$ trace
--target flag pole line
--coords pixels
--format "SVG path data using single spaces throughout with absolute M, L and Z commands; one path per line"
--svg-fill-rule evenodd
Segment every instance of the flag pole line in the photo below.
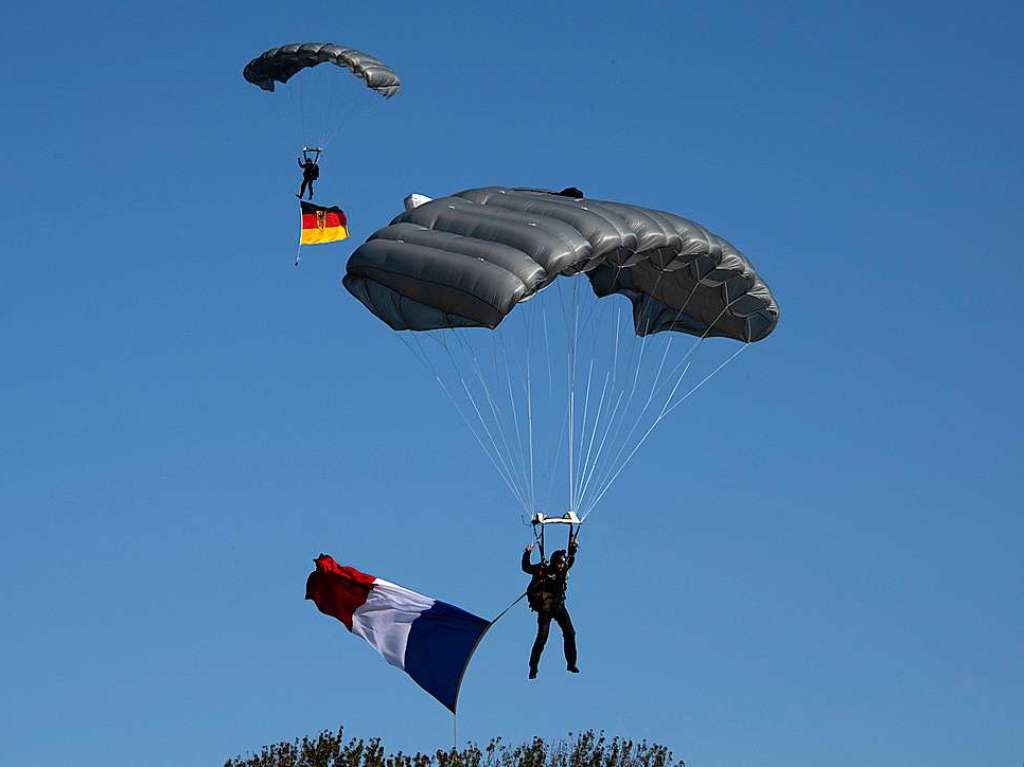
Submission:
M 493 619 L 489 623 L 480 634 L 472 648 L 463 667 L 456 686 L 455 700 L 452 708 L 453 718 L 453 748 L 457 748 L 457 713 L 458 704 L 461 693 L 461 687 L 467 670 L 480 644 L 494 625 L 528 594 L 525 591 L 506 607 Z

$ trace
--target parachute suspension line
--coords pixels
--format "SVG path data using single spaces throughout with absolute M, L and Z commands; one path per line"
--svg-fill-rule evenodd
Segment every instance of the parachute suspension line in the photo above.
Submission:
M 600 440 L 597 451 L 591 464 L 589 457 L 593 447 L 593 441 L 598 433 L 600 415 L 603 408 L 604 392 L 602 392 L 602 404 L 599 408 L 598 416 L 595 422 L 590 446 L 588 450 L 588 459 L 585 464 L 584 473 L 578 494 L 578 498 L 581 502 L 602 454 L 612 428 L 616 423 L 616 416 L 620 413 L 625 387 L 619 393 Z M 618 377 L 619 337 L 622 328 L 621 307 L 617 307 L 615 329 L 614 327 L 615 344 L 610 383 L 612 393 L 615 389 Z M 634 344 L 631 361 L 635 355 L 636 345 Z M 629 406 L 621 412 L 624 418 Z M 621 433 L 621 421 L 616 433 Z M 610 382 L 606 378 L 606 385 Z
M 300 129 L 304 141 L 307 134 L 307 116 L 305 104 L 305 91 L 306 89 L 304 83 L 300 81 L 298 84 L 297 94 L 299 103 Z
M 665 349 L 660 362 L 657 373 L 652 384 L 651 391 L 644 409 L 645 410 L 655 396 L 658 383 L 674 339 L 674 335 L 670 335 L 665 345 Z M 691 299 L 700 283 L 696 281 L 686 300 L 682 305 L 677 313 L 673 323 L 677 322 Z
M 504 360 L 505 376 L 510 405 L 518 450 L 518 454 L 521 465 L 525 466 L 524 450 L 518 416 L 518 408 L 513 390 L 507 350 L 504 343 L 504 339 L 501 337 L 501 346 Z M 529 507 L 532 513 L 532 500 Z M 527 496 L 529 500 L 529 494 Z
M 680 363 L 687 363 L 666 400 L 659 414 L 624 461 L 620 465 L 618 460 L 622 453 L 628 446 L 636 425 L 640 422 L 638 418 L 610 464 L 609 473 L 614 470 L 610 478 L 599 483 L 600 490 L 597 497 L 584 513 L 583 518 L 594 508 L 636 453 L 661 421 L 671 412 L 735 358 L 750 342 L 746 344 L 717 367 L 670 408 L 670 404 L 692 363 L 692 357 L 704 342 L 717 322 L 740 296 L 725 305 L 719 313 L 689 350 Z M 672 371 L 678 370 L 679 364 Z
M 627 428 L 628 418 L 636 389 L 632 389 L 628 380 L 625 380 L 616 403 L 617 407 L 614 409 L 601 441 L 592 469 L 592 473 L 598 469 L 600 460 L 606 445 L 614 446 L 619 443 L 621 437 Z M 630 364 L 639 364 L 635 354 L 630 354 Z M 640 347 L 638 343 L 633 347 Z M 621 400 L 625 396 L 625 403 Z
M 486 446 L 476 430 L 453 394 L 425 353 L 421 350 L 422 357 L 416 355 L 428 369 L 443 391 L 452 403 L 456 410 L 484 453 L 491 462 L 497 472 L 511 492 L 516 496 L 516 490 L 510 479 L 498 464 L 491 452 Z M 413 348 L 401 336 L 399 336 L 412 352 Z M 437 342 L 443 347 L 443 343 Z
M 580 432 L 580 444 L 577 453 L 582 454 L 585 441 L 586 443 L 589 405 L 594 365 L 594 360 L 591 358 L 588 372 L 584 406 Z M 576 510 L 579 497 L 578 492 L 580 488 L 580 483 L 582 475 L 582 465 L 576 477 L 576 484 L 570 499 L 570 509 Z
M 750 342 L 745 342 L 742 346 L 737 349 L 732 355 L 716 367 L 712 372 L 708 374 L 677 401 L 669 406 L 667 402 L 663 414 L 660 418 L 667 417 L 674 410 L 699 389 L 709 380 L 750 346 Z
M 556 468 L 559 460 L 567 429 L 568 416 L 567 412 L 561 420 L 559 439 L 556 448 L 551 457 L 546 492 L 544 496 L 545 501 L 549 500 L 552 496 L 554 485 L 557 475 Z
M 591 422 L 589 405 L 593 388 L 594 370 L 596 362 L 597 340 L 601 326 L 601 319 L 604 315 L 597 311 L 597 300 L 579 307 L 578 281 L 573 283 L 574 291 L 574 351 L 573 382 L 573 417 L 576 421 L 577 399 L 575 390 L 578 379 L 579 363 L 581 352 L 589 361 L 582 421 L 577 422 L 575 429 L 578 433 L 578 440 L 573 441 L 573 478 L 568 508 L 575 511 L 578 507 L 586 463 L 581 461 L 588 441 L 592 447 L 597 427 L 597 419 Z
M 343 125 L 347 127 L 354 121 L 361 120 L 363 115 L 369 110 L 372 100 L 359 98 L 355 99 L 349 99 L 346 92 L 355 84 L 350 82 L 346 87 L 330 87 L 324 88 L 328 93 L 325 118 L 321 124 L 322 128 L 321 142 L 320 146 L 326 148 L 337 136 Z M 343 100 L 349 102 L 346 109 L 342 109 Z
M 548 381 L 549 384 L 548 389 L 549 399 L 553 394 L 553 378 L 551 364 L 551 357 L 549 335 L 546 307 L 546 303 L 541 304 L 545 343 L 545 351 L 547 363 Z
M 496 343 L 492 345 L 494 361 L 494 374 L 496 385 L 500 387 L 504 378 L 504 386 L 508 395 L 512 422 L 511 426 L 506 423 L 501 433 L 509 432 L 507 438 L 510 464 L 516 468 L 517 481 L 521 482 L 521 491 L 532 513 L 533 505 L 532 493 L 529 482 L 529 474 L 526 461 L 519 415 L 520 404 L 516 396 L 516 387 L 512 385 L 511 366 L 509 353 L 504 334 L 498 330 Z M 506 421 L 507 417 L 496 393 L 492 409 L 498 422 Z M 499 347 L 501 352 L 500 362 L 498 353 Z M 504 377 L 500 369 L 504 367 Z
M 560 458 L 567 425 L 567 417 L 562 417 L 558 441 L 548 458 L 544 458 L 544 451 L 538 454 L 535 438 L 535 404 L 533 399 L 532 368 L 534 341 L 538 320 L 534 318 L 535 312 L 529 312 L 523 315 L 527 334 L 527 381 L 529 414 L 528 412 L 531 476 L 535 488 L 539 479 L 543 488 L 542 495 L 533 497 L 535 506 L 542 509 L 548 504 L 552 496 L 556 474 L 555 470 Z M 548 396 L 546 400 L 541 396 L 540 402 L 552 403 L 554 399 L 553 376 L 549 326 L 547 315 L 547 303 L 553 300 L 553 292 L 544 292 L 535 297 L 540 303 L 540 321 L 544 336 L 544 346 L 548 383 Z M 537 469 L 538 461 L 541 467 L 538 477 Z
M 651 387 L 651 391 L 638 415 L 632 419 L 632 423 L 624 439 L 619 443 L 626 422 L 625 413 L 628 413 L 637 385 L 636 377 L 634 382 L 619 429 L 616 432 L 611 444 L 620 444 L 619 449 L 616 453 L 612 463 L 614 465 L 627 447 L 633 435 L 640 426 L 655 396 L 658 381 L 661 376 L 669 347 L 673 339 L 671 337 L 666 344 L 666 352 L 662 355 L 662 359 Z M 684 361 L 694 353 L 714 324 L 714 321 L 703 336 L 693 344 Z M 696 290 L 696 284 L 677 313 L 676 322 L 685 309 Z M 641 344 L 640 354 L 642 358 L 644 344 L 646 344 L 649 335 L 645 335 Z M 636 372 L 638 376 L 641 366 L 641 360 L 638 360 Z M 644 332 L 650 331 L 650 320 L 649 318 Z M 721 312 L 715 321 L 721 317 Z M 678 365 L 673 371 L 678 370 Z
M 615 417 L 619 410 L 622 403 L 622 397 L 626 394 L 623 388 L 619 393 L 613 410 L 599 444 L 597 453 L 594 460 L 581 492 L 582 498 L 581 503 L 585 498 L 587 492 L 600 464 L 600 460 L 608 440 L 608 437 L 612 427 L 615 423 Z
M 515 482 L 513 474 L 508 467 L 493 435 L 464 377 L 459 372 L 459 366 L 447 343 L 442 336 L 441 343 L 451 362 L 456 375 L 459 379 L 461 384 L 486 435 L 492 446 L 497 460 L 493 456 L 492 461 L 508 487 L 525 511 L 529 514 L 529 507 L 525 502 Z M 490 453 L 485 448 L 485 452 L 491 457 Z M 497 467 L 500 460 L 502 468 Z M 484 446 L 482 440 L 480 440 L 482 448 Z
M 595 357 L 601 315 L 595 311 L 597 302 L 593 301 L 583 308 L 582 324 L 579 319 L 580 312 L 578 290 L 578 284 L 574 281 L 574 317 L 573 340 L 574 352 L 572 416 L 576 420 L 576 400 L 575 383 L 579 368 L 578 363 L 581 351 L 590 359 L 588 370 L 583 413 L 583 418 L 573 429 L 579 433 L 578 442 L 574 437 L 572 445 L 573 455 L 573 470 L 569 503 L 569 509 L 575 511 L 578 507 L 586 464 L 585 460 L 581 460 L 588 442 L 588 431 L 592 447 L 597 422 L 591 423 L 589 405 L 593 388 L 594 368 L 597 361 Z
M 732 361 L 749 346 L 751 342 L 746 342 L 723 362 L 687 392 L 684 396 L 669 408 L 667 401 L 658 417 L 618 469 L 605 485 L 600 493 L 591 505 L 590 510 L 596 507 L 617 478 L 659 423 L 687 399 L 704 385 L 710 379 Z M 589 509 L 580 520 L 584 519 L 590 514 Z M 676 394 L 674 388 L 672 394 Z
M 528 434 L 531 499 L 531 513 L 536 513 L 536 496 L 534 462 L 533 417 L 532 394 L 532 323 L 528 319 L 526 323 L 526 382 Z
M 619 464 L 619 459 L 631 443 L 631 439 L 637 428 L 643 421 L 647 408 L 645 407 L 637 417 L 633 420 L 633 424 L 626 436 L 620 441 L 622 431 L 620 427 L 612 441 L 613 446 L 618 444 L 619 446 L 609 464 L 603 471 L 603 477 L 595 487 L 600 488 L 599 496 L 603 496 L 608 487 L 621 471 L 623 464 Z M 686 375 L 692 363 L 691 355 L 700 347 L 703 337 L 692 344 L 687 356 L 686 363 L 676 383 L 665 404 L 667 404 Z M 641 438 L 640 443 L 641 445 L 664 416 L 664 411 L 655 418 L 654 423 Z M 636 451 L 635 448 L 626 460 L 628 461 Z M 588 507 L 592 509 L 596 505 L 596 501 Z M 612 472 L 616 472 L 612 478 L 608 479 Z
M 403 334 L 399 333 L 398 337 L 423 366 L 439 385 L 442 391 L 448 398 L 485 455 L 490 461 L 499 475 L 513 495 L 517 495 L 516 490 L 491 453 L 456 399 L 422 348 L 416 349 L 405 339 Z
M 631 399 L 636 390 L 639 373 L 642 365 L 645 350 L 650 334 L 650 329 L 653 319 L 653 315 L 646 319 L 643 336 L 640 345 L 639 356 L 634 374 L 633 385 L 630 395 Z M 655 295 L 661 279 L 666 271 L 660 270 L 653 288 L 650 292 L 651 296 Z
M 510 489 L 526 513 L 529 514 L 529 506 L 523 498 L 507 465 L 496 444 L 493 436 L 487 427 L 486 422 L 477 404 L 464 379 L 461 379 L 463 388 L 469 398 L 474 410 L 494 448 L 496 454 L 501 462 L 504 472 L 502 475 Z
M 476 351 L 459 335 L 458 337 L 464 348 L 470 354 L 479 381 L 484 393 L 498 433 L 505 451 L 505 455 L 510 471 L 516 478 L 517 488 L 519 484 L 519 478 L 514 453 L 506 436 L 503 422 L 480 364 Z M 497 361 L 495 356 L 494 362 L 495 366 L 495 378 L 497 378 Z M 525 486 L 520 487 L 521 493 L 525 498 Z M 522 471 L 525 482 L 525 469 L 519 467 Z
M 640 343 L 632 343 L 628 360 L 625 375 L 628 376 L 628 370 L 632 368 L 637 372 L 634 374 L 638 376 L 642 361 L 643 345 L 647 338 L 646 334 L 642 339 Z M 624 428 L 627 414 L 629 413 L 635 391 L 635 384 L 626 400 L 625 407 L 621 409 L 619 416 L 620 420 L 615 429 L 615 436 L 612 440 L 612 444 L 616 443 Z M 616 332 L 621 332 L 621 324 Z M 627 381 L 622 391 L 626 391 Z M 636 329 L 631 328 L 627 333 Z
M 503 356 L 506 381 L 518 449 L 518 455 L 524 475 L 526 493 L 529 503 L 530 514 L 534 509 L 533 489 L 526 471 L 526 460 L 518 414 L 518 407 L 513 390 L 511 372 L 509 363 L 508 352 L 504 337 L 500 335 L 500 343 Z
M 593 464 L 590 463 L 594 442 L 600 427 L 600 420 L 609 383 L 614 391 L 617 381 L 620 329 L 622 325 L 621 320 L 621 305 L 616 307 L 614 338 L 613 364 L 610 372 L 606 373 L 605 382 L 602 388 L 601 398 L 593 426 L 582 473 L 578 497 L 581 502 L 589 481 L 589 476 L 593 471 L 603 448 L 604 441 L 621 403 L 621 393 L 612 412 Z
M 374 98 L 362 99 L 350 99 L 342 87 L 327 87 L 322 89 L 329 94 L 325 102 L 326 108 L 321 117 L 320 123 L 322 127 L 320 147 L 325 148 L 336 139 L 343 128 L 348 128 L 357 123 L 361 123 L 365 117 L 375 111 L 379 100 Z
M 659 392 L 664 390 L 675 375 L 679 368 L 685 365 L 688 367 L 690 358 L 708 336 L 708 334 L 720 318 L 732 303 L 737 299 L 732 302 L 729 302 L 699 338 L 687 353 L 680 359 L 669 373 L 665 382 L 663 382 Z M 682 310 L 680 310 L 674 321 L 678 320 Z M 675 339 L 670 338 L 669 342 Z
M 470 347 L 460 334 L 452 334 L 459 342 L 472 361 L 478 379 L 485 396 L 505 452 L 502 454 L 488 428 L 487 432 L 509 475 L 517 489 L 517 496 L 529 514 L 529 504 L 525 501 L 523 490 L 519 485 L 515 470 L 515 463 L 512 451 L 508 445 L 501 419 L 498 413 L 489 387 L 484 376 L 475 350 Z M 480 412 L 465 380 L 463 378 L 463 386 L 471 400 L 479 418 L 486 428 L 486 420 Z
M 663 372 L 668 352 L 674 337 L 669 338 L 656 374 L 651 386 L 651 390 L 639 414 L 632 418 L 628 418 L 637 388 L 639 375 L 642 365 L 642 356 L 649 337 L 652 318 L 648 316 L 645 328 L 645 334 L 641 342 L 635 371 L 633 384 L 619 423 L 611 440 L 611 445 L 620 445 L 612 461 L 612 468 L 629 444 L 633 435 L 641 425 L 655 396 L 658 382 Z M 696 283 L 676 314 L 675 321 L 682 315 L 696 291 Z M 699 343 L 695 341 L 684 361 L 699 347 Z M 622 438 L 627 423 L 630 424 L 628 433 Z M 621 329 L 621 322 L 616 329 L 616 340 Z M 679 369 L 678 365 L 673 369 L 673 373 Z M 594 472 L 598 468 L 595 461 Z
M 573 279 L 572 296 L 572 334 L 570 339 L 568 380 L 569 388 L 568 396 L 569 424 L 568 458 L 569 462 L 569 502 L 571 505 L 574 499 L 575 416 L 576 363 L 578 340 L 579 317 L 578 298 L 578 282 Z
M 617 306 L 616 311 L 616 317 L 614 341 L 613 368 L 613 374 L 612 381 L 613 387 L 616 381 L 619 350 L 619 338 L 621 323 L 621 306 Z
M 611 376 L 611 372 L 606 372 L 605 378 L 599 402 L 592 429 L 590 431 L 590 437 L 582 469 L 577 497 L 578 504 L 581 503 L 587 480 L 591 467 L 590 461 L 595 440 L 599 430 L 600 424 L 600 418 L 602 413 Z
M 612 381 L 613 389 L 617 381 L 617 372 L 619 356 L 620 335 L 622 307 L 621 303 L 617 303 L 615 316 L 614 333 L 613 363 L 612 367 L 613 373 Z M 621 265 L 617 265 L 611 284 L 613 289 L 617 282 L 620 274 L 624 267 Z

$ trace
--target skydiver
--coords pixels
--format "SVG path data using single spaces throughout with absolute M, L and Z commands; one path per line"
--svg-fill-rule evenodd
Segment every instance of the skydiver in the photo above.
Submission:
M 319 178 L 319 169 L 318 162 L 319 152 L 317 152 L 317 159 L 315 160 L 309 157 L 304 149 L 302 157 L 297 160 L 303 175 L 299 193 L 295 196 L 301 199 L 308 187 L 308 198 L 312 201 L 314 192 L 313 189 L 314 182 Z
M 537 614 L 538 627 L 529 662 L 529 679 L 537 678 L 539 661 L 547 640 L 552 619 L 559 625 L 563 635 L 564 651 L 568 672 L 578 673 L 575 631 L 565 604 L 568 573 L 575 561 L 575 556 L 578 546 L 574 539 L 569 546 L 568 557 L 565 550 L 558 550 L 552 555 L 549 565 L 543 562 L 532 564 L 530 560 L 534 544 L 527 546 L 523 553 L 521 566 L 524 572 L 533 576 L 526 591 L 530 606 Z

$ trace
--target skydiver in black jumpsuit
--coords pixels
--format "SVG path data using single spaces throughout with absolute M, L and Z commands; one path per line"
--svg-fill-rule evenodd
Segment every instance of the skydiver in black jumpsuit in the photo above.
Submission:
M 531 609 L 537 612 L 538 627 L 537 634 L 530 656 L 529 679 L 536 678 L 540 658 L 547 640 L 552 619 L 558 624 L 562 632 L 565 658 L 568 672 L 578 673 L 575 631 L 565 604 L 568 573 L 575 561 L 576 541 L 571 541 L 568 556 L 564 550 L 558 550 L 552 555 L 550 563 L 531 564 L 530 560 L 533 544 L 527 547 L 522 556 L 522 570 L 532 577 L 526 592 Z
M 296 195 L 300 200 L 308 187 L 308 199 L 313 200 L 313 187 L 314 183 L 319 177 L 319 167 L 317 162 L 310 158 L 305 157 L 298 159 L 299 166 L 302 170 L 303 175 L 299 193 Z

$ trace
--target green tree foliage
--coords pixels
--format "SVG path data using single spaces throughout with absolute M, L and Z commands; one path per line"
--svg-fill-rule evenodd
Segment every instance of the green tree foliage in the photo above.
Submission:
M 325 730 L 314 738 L 306 737 L 263 747 L 257 755 L 228 759 L 223 767 L 685 767 L 683 760 L 675 760 L 670 750 L 664 746 L 619 737 L 607 738 L 603 732 L 587 731 L 550 744 L 540 738 L 515 746 L 506 745 L 498 738 L 494 739 L 483 749 L 472 743 L 462 749 L 438 750 L 432 754 L 395 752 L 389 754 L 378 739 L 344 739 L 343 727 L 334 732 Z

